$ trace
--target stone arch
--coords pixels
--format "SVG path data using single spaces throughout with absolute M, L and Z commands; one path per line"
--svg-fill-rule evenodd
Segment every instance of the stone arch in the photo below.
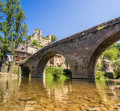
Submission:
M 57 54 L 59 54 L 63 56 L 67 61 L 69 65 L 70 65 L 68 60 L 63 53 L 59 51 L 61 53 L 58 53 L 58 51 L 54 51 L 52 50 L 47 52 L 41 57 L 41 58 L 37 66 L 37 74 L 41 75 L 43 77 L 45 74 L 45 68 L 47 63 L 51 58 Z
M 90 60 L 88 66 L 88 74 L 93 75 L 91 76 L 95 75 L 95 67 L 97 60 L 102 53 L 110 46 L 119 40 L 120 40 L 120 27 L 118 32 L 118 30 L 114 30 L 111 32 L 112 31 L 108 32 L 109 33 L 106 35 L 110 35 L 105 37 L 100 38 L 102 39 L 95 43 L 98 44 L 94 51 L 93 52 L 91 58 L 90 56 Z
M 27 66 L 22 66 L 21 68 L 22 72 L 22 76 L 26 77 L 30 77 L 29 76 L 31 72 L 29 67 Z

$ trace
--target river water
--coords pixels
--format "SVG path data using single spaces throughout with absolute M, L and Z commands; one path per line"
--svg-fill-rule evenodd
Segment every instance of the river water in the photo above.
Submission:
M 8 77 L 6 78 L 4 77 L 0 78 L 0 111 L 94 111 L 92 110 L 97 111 L 95 110 L 102 111 L 119 111 L 120 105 L 120 89 L 115 90 L 116 85 L 118 87 L 120 83 L 120 82 L 106 81 L 101 81 L 97 80 L 96 83 L 94 81 L 77 79 L 63 81 L 61 80 L 52 80 L 46 79 L 48 80 L 43 80 L 39 78 L 31 78 L 33 79 L 27 78 L 12 78 Z

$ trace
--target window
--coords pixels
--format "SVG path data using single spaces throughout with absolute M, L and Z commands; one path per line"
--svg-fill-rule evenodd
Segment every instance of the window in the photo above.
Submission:
M 24 48 L 21 48 L 21 50 L 24 50 Z

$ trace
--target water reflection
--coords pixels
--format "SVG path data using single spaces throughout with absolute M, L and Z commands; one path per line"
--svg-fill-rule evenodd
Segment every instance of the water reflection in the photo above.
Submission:
M 120 92 L 119 93 L 120 90 L 119 88 L 119 91 L 117 91 L 114 89 L 120 85 L 120 81 L 114 81 L 100 80 L 96 80 L 96 85 L 99 93 L 103 99 L 103 101 L 108 103 L 108 104 L 117 108 L 118 109 L 120 109 L 119 106 L 120 108 Z
M 54 95 L 55 100 L 61 102 L 63 102 L 63 99 L 65 103 L 66 102 L 68 97 L 67 98 L 67 94 L 72 92 L 72 90 L 71 81 L 69 80 L 64 80 L 64 81 L 59 79 L 57 80 L 52 79 L 50 80 L 46 80 L 45 83 L 45 87 L 47 90 L 49 97 L 53 96 Z
M 115 87 L 118 87 L 120 84 L 120 82 L 108 81 L 101 81 L 97 80 L 96 83 L 93 81 L 75 79 L 62 81 L 63 80 L 53 80 L 49 79 L 43 80 L 39 78 L 31 78 L 33 79 L 27 78 L 0 78 L 0 111 L 28 111 L 42 111 L 47 110 L 51 111 L 54 110 L 58 111 L 60 110 L 67 111 L 72 111 L 76 110 L 83 111 L 96 109 L 102 111 L 116 111 L 119 109 L 120 103 L 120 95 L 119 90 L 115 90 Z

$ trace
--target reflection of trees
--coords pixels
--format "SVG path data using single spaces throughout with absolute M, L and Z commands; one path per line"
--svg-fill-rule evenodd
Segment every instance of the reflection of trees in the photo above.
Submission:
M 20 79 L 18 81 L 18 78 L 14 77 L 1 77 L 0 80 L 0 103 L 3 104 L 4 103 L 5 104 L 4 108 L 8 103 L 9 99 L 10 99 L 11 95 L 13 95 L 15 91 L 17 91 L 19 89 Z M 1 105 L 0 109 L 2 107 Z
M 59 80 L 50 79 L 46 79 L 45 82 L 45 88 L 47 88 L 48 94 L 50 98 L 53 94 L 55 98 L 55 100 L 56 100 L 60 102 L 60 101 L 63 102 L 63 100 L 66 101 L 68 99 L 67 94 L 71 92 L 72 91 L 72 87 L 70 83 L 68 85 L 67 82 L 69 81 L 65 80 L 63 80 L 57 79 Z
M 116 104 L 118 101 L 118 95 L 115 91 L 114 88 L 116 84 L 116 82 L 103 80 L 96 80 L 96 84 L 98 91 L 102 98 L 103 98 L 104 102 L 106 102 L 110 105 Z
M 95 83 L 87 80 L 78 80 L 74 79 L 70 81 L 47 79 L 49 80 L 43 80 L 39 78 L 32 78 L 31 80 L 28 78 L 22 78 L 21 82 L 19 79 L 18 79 L 7 78 L 5 79 L 0 79 L 0 90 L 1 88 L 0 95 L 0 110 L 4 110 L 4 109 L 12 111 L 14 109 L 20 111 L 36 110 L 35 111 L 43 110 L 46 108 L 50 109 L 48 110 L 53 110 L 55 107 L 64 110 L 64 109 L 68 110 L 70 109 L 74 111 L 75 110 L 83 110 L 83 111 L 90 107 L 91 108 L 98 107 L 103 108 L 107 108 L 111 109 L 113 106 L 113 104 L 117 104 L 118 98 L 117 99 L 118 96 L 114 89 L 113 91 L 112 86 L 118 85 L 118 83 L 105 81 L 96 81 L 96 85 L 95 87 Z M 106 111 L 108 110 L 103 109 Z

